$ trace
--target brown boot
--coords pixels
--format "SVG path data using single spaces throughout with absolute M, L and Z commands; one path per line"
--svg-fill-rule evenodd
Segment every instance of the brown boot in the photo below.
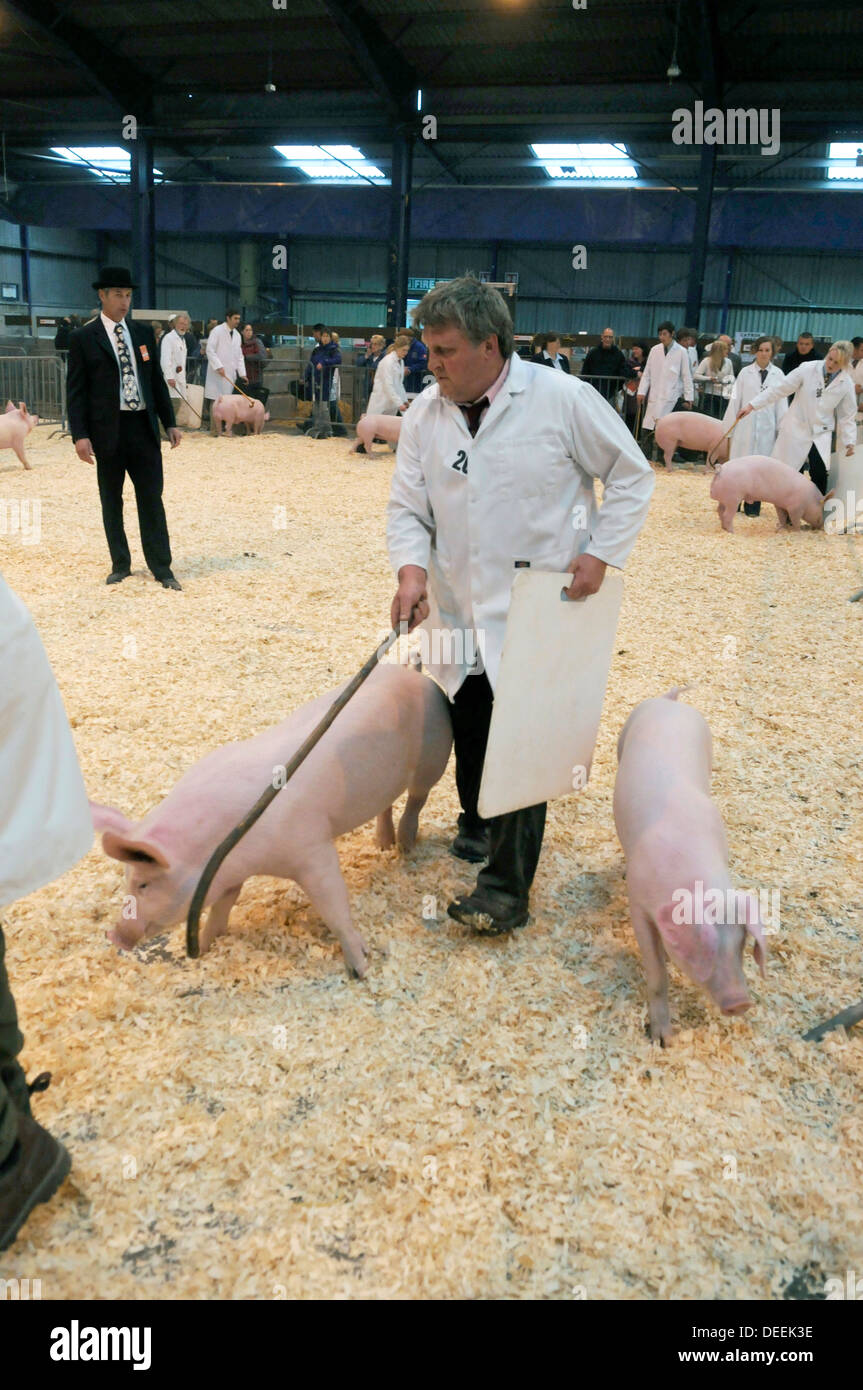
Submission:
M 50 1199 L 70 1172 L 71 1160 L 66 1148 L 28 1115 L 20 1114 L 18 1118 L 18 1140 L 11 1156 L 12 1163 L 0 1171 L 0 1252 L 10 1246 L 35 1206 Z

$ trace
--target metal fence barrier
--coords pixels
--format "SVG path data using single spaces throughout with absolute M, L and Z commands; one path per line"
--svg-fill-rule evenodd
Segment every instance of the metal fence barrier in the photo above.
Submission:
M 52 356 L 0 356 L 0 412 L 3 408 L 3 401 L 10 401 L 17 406 L 21 401 L 25 402 L 30 413 L 38 415 L 41 423 L 57 424 L 65 431 L 67 420 L 66 413 L 65 364 L 60 354 Z

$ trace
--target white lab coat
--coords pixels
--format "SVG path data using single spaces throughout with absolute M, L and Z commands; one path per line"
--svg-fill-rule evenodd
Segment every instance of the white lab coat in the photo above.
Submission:
M 372 391 L 366 409 L 367 414 L 398 414 L 401 406 L 407 404 L 408 399 L 404 383 L 404 361 L 393 351 L 385 355 L 378 364 L 374 374 Z
M 241 334 L 236 330 L 229 330 L 227 324 L 223 322 L 215 327 L 210 334 L 206 344 L 206 354 L 208 365 L 205 386 L 205 397 L 212 400 L 223 394 L 232 394 L 234 382 L 238 376 L 245 377 L 245 365 L 242 349 Z M 218 375 L 218 368 L 225 368 L 226 379 Z
M 780 425 L 772 454 L 798 471 L 802 468 L 814 443 L 828 471 L 830 466 L 832 432 L 835 420 L 837 431 L 837 449 L 856 445 L 856 398 L 853 381 L 847 369 L 840 371 L 826 388 L 823 361 L 802 364 L 781 379 L 765 386 L 751 402 L 753 411 L 758 411 L 793 393 L 794 399 Z
M 656 421 L 674 410 L 677 401 L 682 395 L 686 401 L 692 402 L 694 397 L 693 383 L 688 354 L 679 343 L 673 342 L 667 354 L 662 343 L 657 344 L 650 350 L 637 394 L 648 397 L 643 428 L 650 430 L 655 428 Z
M 173 329 L 164 334 L 160 343 L 160 357 L 162 372 L 166 382 L 170 379 L 178 380 L 183 396 L 187 396 L 186 387 L 186 371 L 187 347 L 184 338 Z M 180 398 L 180 393 L 169 386 L 169 393 L 172 397 Z
M 437 382 L 416 398 L 403 420 L 388 508 L 388 549 L 395 572 L 408 563 L 424 568 L 429 575 L 430 613 L 425 626 L 461 634 L 462 651 L 454 640 L 450 662 L 429 663 L 429 670 L 452 698 L 469 672 L 470 631 L 492 688 L 497 680 L 513 577 L 523 563 L 539 570 L 563 573 L 575 556 L 586 550 L 613 566 L 622 568 L 645 518 L 654 484 L 653 471 L 620 417 L 593 387 L 575 377 L 513 357 L 507 376 L 472 439 L 461 409 L 441 394 Z M 597 508 L 593 478 L 604 482 L 603 505 Z M 446 654 L 432 637 L 431 656 Z
M 748 416 L 736 425 L 730 439 L 729 457 L 760 456 L 771 456 L 778 428 L 788 409 L 787 399 L 781 398 L 773 404 Z M 761 392 L 760 368 L 753 362 L 742 369 L 736 380 L 723 421 L 724 430 L 730 429 L 740 411 Z M 766 386 L 783 381 L 784 375 L 779 368 L 770 363 L 767 369 Z
M 855 395 L 857 387 L 863 388 L 863 358 L 855 364 L 849 367 L 849 371 L 855 386 Z M 857 396 L 858 407 L 857 420 L 858 424 L 863 422 L 863 394 Z
M 54 880 L 82 858 L 93 846 L 93 827 L 86 794 L 65 709 L 42 643 L 25 605 L 0 577 L 0 824 L 0 909 Z

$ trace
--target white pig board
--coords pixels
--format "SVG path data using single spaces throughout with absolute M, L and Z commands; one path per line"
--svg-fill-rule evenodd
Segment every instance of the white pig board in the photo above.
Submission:
M 204 394 L 204 387 L 199 385 L 190 385 L 186 383 L 181 388 L 186 399 L 172 398 L 175 414 L 175 419 L 178 427 L 189 429 L 197 429 L 201 427 L 201 417 L 203 412 Z
M 514 579 L 478 804 L 480 816 L 487 818 L 573 793 L 586 783 L 593 754 L 611 661 L 623 591 L 622 576 L 608 570 L 598 593 L 576 601 L 561 600 L 561 590 L 571 582 L 571 575 L 521 570 Z
M 828 490 L 835 489 L 836 497 L 827 503 L 824 510 L 825 529 L 839 532 L 863 530 L 863 445 L 860 441 L 861 430 L 858 426 L 858 441 L 853 455 L 847 458 L 843 448 L 833 452 L 828 477 Z

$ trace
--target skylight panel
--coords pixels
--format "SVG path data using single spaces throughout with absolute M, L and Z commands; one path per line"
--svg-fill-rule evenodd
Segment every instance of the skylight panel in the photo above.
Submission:
M 638 177 L 637 170 L 631 162 L 626 147 L 605 143 L 543 143 L 530 146 L 535 157 L 541 161 L 549 176 L 554 179 L 595 180 L 600 181 L 634 179 Z
M 276 151 L 282 155 L 288 163 L 299 169 L 311 180 L 355 180 L 362 179 L 382 182 L 386 180 L 385 173 L 367 160 L 362 151 L 352 145 L 336 145 L 316 146 L 275 146 Z
M 118 177 L 126 182 L 130 179 L 131 161 L 131 150 L 121 147 L 52 147 L 52 152 L 71 162 L 90 169 L 93 173 L 106 178 Z M 163 176 L 160 170 L 154 168 L 154 175 Z
M 863 138 L 857 142 L 836 142 L 829 144 L 827 175 L 828 179 L 844 181 L 854 181 L 863 179 Z

